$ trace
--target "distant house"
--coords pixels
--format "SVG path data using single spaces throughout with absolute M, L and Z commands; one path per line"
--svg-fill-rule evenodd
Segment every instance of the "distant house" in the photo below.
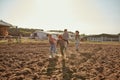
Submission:
M 43 31 L 39 30 L 37 30 L 29 36 L 31 37 L 29 38 L 35 39 L 46 40 L 47 38 L 47 33 Z
M 9 27 L 12 27 L 12 25 L 8 23 L 1 20 L 0 21 L 0 36 L 7 36 L 8 35 L 8 31 Z
M 86 36 L 87 41 L 95 41 L 99 42 L 110 41 L 120 41 L 120 34 L 116 35 L 108 34 L 101 34 L 99 35 L 92 35 Z
M 58 36 L 60 34 L 61 34 L 63 33 L 55 32 L 48 31 L 44 32 L 46 31 L 36 30 L 35 32 L 31 34 L 30 38 L 35 39 L 44 40 L 48 39 L 47 34 L 51 34 L 53 38 L 58 39 L 57 35 Z

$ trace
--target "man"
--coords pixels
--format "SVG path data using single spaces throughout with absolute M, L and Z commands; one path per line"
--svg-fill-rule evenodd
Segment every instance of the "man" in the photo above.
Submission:
M 65 30 L 64 28 L 63 39 L 64 40 L 66 44 L 65 45 L 65 49 L 67 49 L 67 45 L 69 44 L 68 39 L 69 39 L 69 35 L 66 28 Z

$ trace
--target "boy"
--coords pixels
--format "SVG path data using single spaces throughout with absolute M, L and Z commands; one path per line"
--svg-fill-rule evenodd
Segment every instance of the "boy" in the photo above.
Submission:
M 79 48 L 80 40 L 79 31 L 76 31 L 75 34 L 75 42 L 76 50 L 77 52 Z
M 56 42 L 55 44 L 56 40 L 54 38 L 53 39 L 51 34 L 47 34 L 50 45 L 50 58 L 53 58 L 55 56 L 56 50 Z

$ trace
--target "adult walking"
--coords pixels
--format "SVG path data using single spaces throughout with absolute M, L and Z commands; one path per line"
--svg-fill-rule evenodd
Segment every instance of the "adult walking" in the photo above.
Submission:
M 64 29 L 63 38 L 63 39 L 65 42 L 65 50 L 66 50 L 69 43 L 68 38 L 69 40 L 69 35 L 67 29 Z

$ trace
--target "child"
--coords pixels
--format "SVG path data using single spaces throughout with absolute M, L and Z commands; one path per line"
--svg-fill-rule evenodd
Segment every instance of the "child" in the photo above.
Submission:
M 64 56 L 65 45 L 65 41 L 63 39 L 62 35 L 59 35 L 58 38 L 57 43 L 57 47 L 59 44 L 60 48 L 60 51 L 62 56 L 64 57 L 65 55 Z
M 54 38 L 53 39 L 51 34 L 47 34 L 50 45 L 50 58 L 53 58 L 55 56 L 56 50 L 56 42 L 55 44 L 56 40 Z
M 79 31 L 76 31 L 75 34 L 75 41 L 76 51 L 78 51 L 79 47 L 80 40 Z

